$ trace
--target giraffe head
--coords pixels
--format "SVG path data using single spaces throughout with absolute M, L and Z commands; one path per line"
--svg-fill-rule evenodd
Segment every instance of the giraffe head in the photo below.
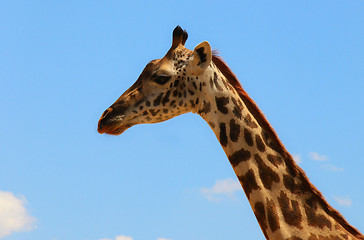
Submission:
M 173 30 L 173 37 L 172 46 L 164 57 L 160 59 L 154 60 L 148 63 L 135 83 L 116 100 L 102 115 L 98 123 L 98 132 L 116 135 L 120 134 L 132 126 L 144 123 L 155 123 L 167 120 L 179 115 L 189 112 L 195 112 L 199 103 L 199 97 L 202 87 L 207 84 L 200 82 L 199 78 L 209 66 L 212 59 L 212 54 L 210 46 L 208 42 L 202 42 L 192 51 L 184 47 L 188 34 L 178 26 Z

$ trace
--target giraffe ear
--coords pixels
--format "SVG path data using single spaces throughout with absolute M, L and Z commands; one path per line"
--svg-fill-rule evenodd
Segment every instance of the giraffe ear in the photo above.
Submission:
M 206 41 L 204 41 L 196 46 L 194 50 L 193 58 L 192 63 L 192 74 L 193 74 L 197 75 L 201 73 L 209 66 L 212 59 L 212 54 L 210 44 Z

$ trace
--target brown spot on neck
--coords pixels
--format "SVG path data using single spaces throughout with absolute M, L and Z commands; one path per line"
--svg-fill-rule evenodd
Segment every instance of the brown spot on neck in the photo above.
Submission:
M 311 206 L 310 206 L 306 204 L 304 207 L 307 218 L 308 223 L 310 226 L 317 227 L 321 229 L 322 229 L 325 227 L 331 229 L 331 223 L 327 217 L 321 214 L 317 214 L 317 205 Z
M 269 225 L 270 228 L 272 233 L 273 233 L 280 228 L 279 218 L 278 215 L 277 210 L 275 204 L 273 200 L 268 200 L 270 199 L 266 198 L 267 206 L 267 217 Z
M 271 190 L 273 182 L 279 182 L 280 180 L 279 175 L 275 172 L 269 167 L 265 164 L 261 157 L 257 154 L 254 155 L 255 160 L 257 163 L 258 164 L 259 174 L 263 184 L 266 189 Z
M 198 114 L 205 114 L 205 115 L 209 113 L 211 110 L 211 106 L 210 102 L 206 102 L 204 99 L 203 103 L 203 107 L 198 111 Z
M 236 120 L 232 119 L 230 121 L 230 138 L 232 142 L 237 142 L 240 134 L 240 125 L 235 123 L 235 121 Z
M 249 131 L 246 127 L 244 130 L 244 136 L 245 142 L 248 144 L 246 145 L 253 146 L 254 142 L 253 143 L 253 138 L 251 133 L 250 130 Z
M 254 205 L 254 213 L 256 217 L 266 239 L 269 239 L 269 237 L 267 233 L 267 227 L 268 229 L 266 217 L 265 207 L 263 203 L 258 201 Z
M 248 161 L 251 157 L 251 153 L 243 148 L 241 148 L 241 149 L 237 151 L 230 156 L 228 157 L 230 162 L 233 167 L 236 167 L 240 163 L 246 161 Z
M 220 123 L 220 144 L 224 147 L 228 146 L 227 145 L 228 140 L 227 139 L 226 131 L 226 127 L 225 123 Z
M 226 106 L 229 102 L 229 98 L 227 97 L 215 97 L 216 105 L 218 109 L 221 113 L 226 114 L 228 113 L 228 108 Z
M 285 220 L 289 225 L 294 226 L 300 229 L 302 229 L 301 223 L 302 221 L 302 215 L 299 207 L 299 203 L 295 200 L 290 200 L 287 196 L 282 190 L 281 193 L 279 197 L 278 196 L 279 205 L 283 214 Z
M 261 152 L 265 152 L 265 146 L 264 142 L 263 142 L 261 137 L 259 137 L 261 136 L 257 134 L 255 137 L 256 144 L 259 151 Z
M 268 161 L 272 163 L 275 167 L 278 167 L 282 162 L 282 161 L 281 157 L 275 155 L 269 154 L 267 156 Z
M 250 194 L 251 194 L 253 190 L 259 190 L 260 188 L 257 184 L 255 175 L 253 170 L 251 169 L 249 170 L 248 170 L 246 174 L 242 176 L 238 176 L 238 178 L 243 187 L 245 193 L 248 199 L 250 199 Z
M 216 72 L 214 72 L 214 75 L 213 82 L 217 90 L 218 88 L 219 91 L 223 91 L 223 88 L 219 85 L 218 81 L 218 77 Z

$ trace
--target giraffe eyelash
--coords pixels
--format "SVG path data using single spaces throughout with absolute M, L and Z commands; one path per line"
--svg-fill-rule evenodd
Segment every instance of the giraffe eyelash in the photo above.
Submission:
M 165 75 L 161 75 L 153 74 L 152 78 L 154 82 L 156 82 L 158 84 L 162 85 L 168 82 L 171 78 L 171 76 Z

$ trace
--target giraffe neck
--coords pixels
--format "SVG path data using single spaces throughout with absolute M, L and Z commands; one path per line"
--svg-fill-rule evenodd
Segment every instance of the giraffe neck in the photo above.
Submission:
M 234 88 L 214 63 L 205 71 L 204 76 L 208 89 L 200 103 L 197 113 L 201 115 L 211 127 L 223 148 L 243 188 L 266 239 L 313 239 L 357 239 L 364 239 L 360 233 L 346 222 L 342 216 L 328 205 L 320 193 L 309 181 L 302 170 L 294 163 L 290 155 L 280 150 L 270 133 L 272 130 L 266 129 L 255 114 L 247 105 Z

